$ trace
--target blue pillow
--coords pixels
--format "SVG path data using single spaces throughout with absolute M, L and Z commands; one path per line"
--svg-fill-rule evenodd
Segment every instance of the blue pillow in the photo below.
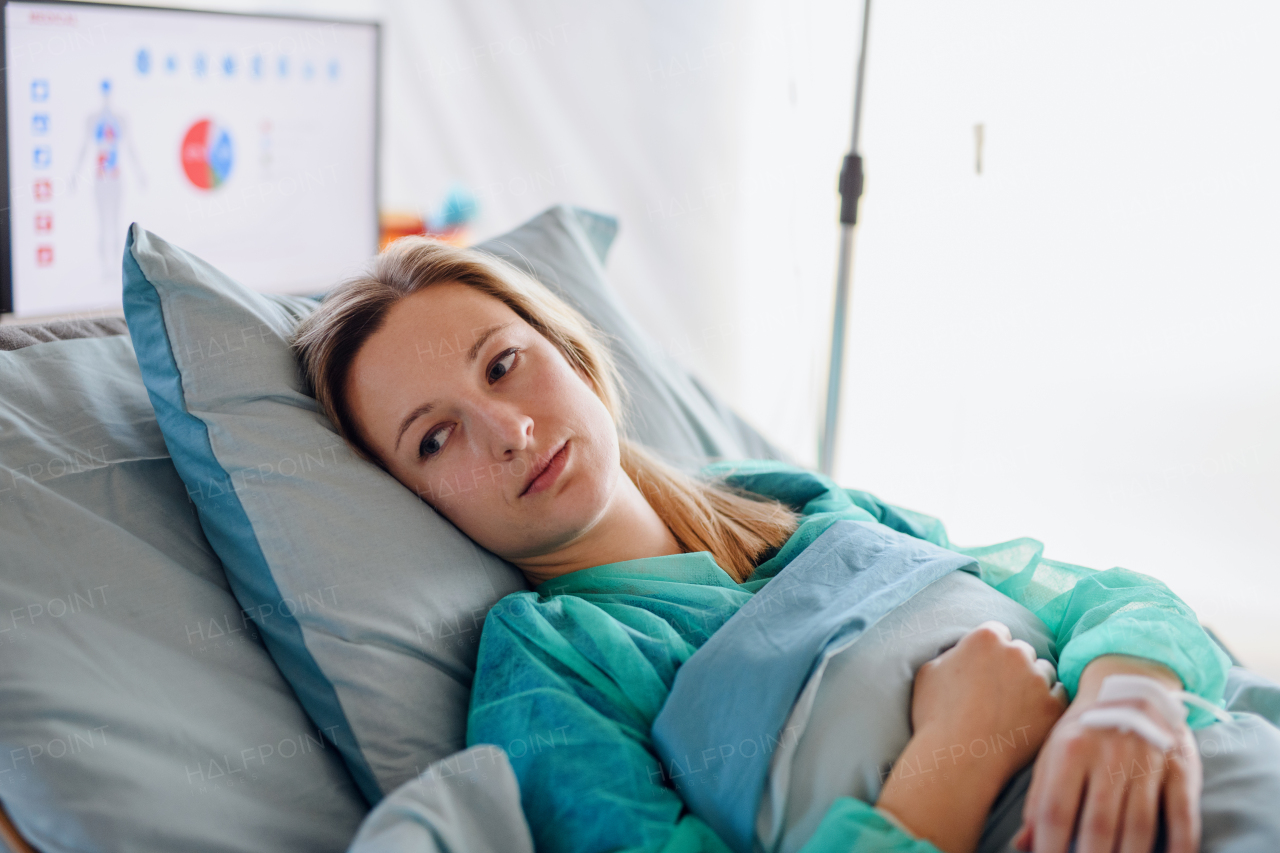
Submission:
M 125 315 L 165 441 L 242 607 L 257 615 L 268 648 L 317 725 L 332 736 L 370 804 L 417 774 L 428 764 L 465 747 L 465 720 L 478 639 L 487 608 L 526 583 L 516 568 L 475 544 L 382 470 L 351 453 L 304 391 L 288 341 L 297 321 L 318 304 L 311 298 L 256 294 L 184 251 L 133 225 L 123 266 Z M 601 263 L 617 227 L 613 219 L 561 206 L 480 247 L 521 264 L 607 332 L 630 392 L 630 433 L 680 466 L 695 468 L 714 458 L 779 457 L 779 453 L 641 335 L 607 288 Z M 279 602 L 295 602 L 284 613 Z
M 341 758 L 303 711 L 234 597 L 166 450 L 127 335 L 47 342 L 0 354 L 0 706 L 0 797 L 21 834 L 41 851 L 345 851 L 367 807 Z

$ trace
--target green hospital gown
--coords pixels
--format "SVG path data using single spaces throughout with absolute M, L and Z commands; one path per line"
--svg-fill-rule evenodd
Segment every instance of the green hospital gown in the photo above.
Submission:
M 780 462 L 718 462 L 703 469 L 703 475 L 782 501 L 802 515 L 798 530 L 742 584 L 736 583 L 705 551 L 633 560 L 584 569 L 503 598 L 489 613 L 482 633 L 468 721 L 467 744 L 492 743 L 506 750 L 520 785 L 522 805 L 539 851 L 663 851 L 667 853 L 728 853 L 728 848 L 665 784 L 650 732 L 680 666 L 747 600 L 837 520 L 872 521 L 977 559 L 983 580 L 1037 614 L 1055 637 L 1060 678 L 1073 697 L 1083 668 L 1099 654 L 1122 653 L 1160 661 L 1179 675 L 1188 690 L 1220 705 L 1230 661 L 1201 628 L 1193 612 L 1160 581 L 1120 568 L 1100 572 L 1043 558 L 1041 544 L 1027 538 L 984 548 L 956 548 L 937 519 L 882 503 L 865 492 L 843 489 L 827 477 Z M 932 845 L 902 832 L 870 804 L 845 796 L 831 807 L 803 853 L 835 851 L 936 851 Z M 1197 728 L 1214 720 L 1206 711 L 1193 710 L 1189 723 Z

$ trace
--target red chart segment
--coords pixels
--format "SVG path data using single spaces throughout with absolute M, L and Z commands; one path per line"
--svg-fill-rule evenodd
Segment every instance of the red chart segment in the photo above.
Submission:
M 230 133 L 211 119 L 201 119 L 193 124 L 186 132 L 181 147 L 181 159 L 184 172 L 193 185 L 203 190 L 212 190 L 225 182 L 230 174 L 234 160 L 234 152 Z

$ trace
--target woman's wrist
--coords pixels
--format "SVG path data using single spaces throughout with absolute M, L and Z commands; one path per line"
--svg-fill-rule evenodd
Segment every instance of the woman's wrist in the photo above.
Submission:
M 1143 675 L 1154 678 L 1170 690 L 1183 690 L 1181 678 L 1164 664 L 1146 658 L 1117 654 L 1110 654 L 1097 657 L 1087 664 L 1081 674 L 1076 694 L 1066 714 L 1074 717 L 1095 701 L 1105 678 L 1113 674 L 1130 674 Z
M 987 816 L 999 793 L 1017 767 L 1011 767 L 1004 750 L 991 749 L 990 740 L 967 733 L 937 730 L 921 730 L 912 737 L 887 778 L 875 806 L 894 818 L 914 836 L 928 841 L 945 853 L 967 853 L 975 848 Z

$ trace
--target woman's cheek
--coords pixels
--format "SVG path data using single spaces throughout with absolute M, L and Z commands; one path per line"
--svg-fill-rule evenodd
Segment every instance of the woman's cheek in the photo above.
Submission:
M 502 499 L 502 486 L 507 482 L 502 466 L 491 466 L 466 462 L 452 467 L 437 486 L 440 497 L 461 512 L 471 513 L 490 510 Z
M 452 493 L 445 497 L 430 502 L 434 510 L 453 524 L 468 537 L 485 547 L 490 547 L 490 533 L 486 522 L 493 517 L 492 513 L 486 511 L 467 495 L 456 491 L 454 478 L 448 478 L 453 485 L 448 486 Z

